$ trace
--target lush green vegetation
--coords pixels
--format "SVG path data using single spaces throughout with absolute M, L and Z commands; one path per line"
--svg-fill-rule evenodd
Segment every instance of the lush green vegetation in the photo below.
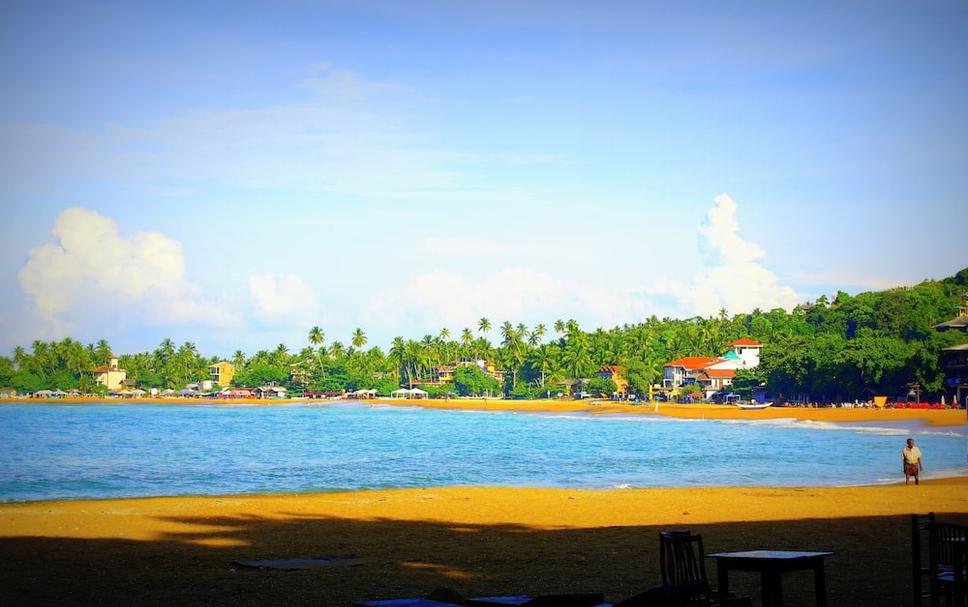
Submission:
M 936 333 L 932 326 L 957 314 L 961 294 L 968 290 L 968 267 L 952 277 L 908 287 L 851 296 L 841 291 L 831 300 L 824 296 L 789 311 L 778 309 L 729 316 L 724 309 L 716 317 L 680 319 L 650 317 L 639 324 L 584 332 L 575 320 L 556 320 L 550 331 L 543 323 L 531 328 L 505 321 L 498 327 L 498 343 L 490 342 L 492 322 L 482 317 L 475 328 L 463 328 L 455 340 L 447 329 L 418 340 L 395 338 L 386 353 L 378 347 L 365 348 L 368 339 L 361 328 L 353 332 L 348 347 L 339 341 L 327 343 L 324 331 L 316 326 L 309 332 L 306 346 L 293 354 L 285 344 L 247 356 L 239 350 L 229 359 L 237 368 L 234 384 L 251 386 L 274 383 L 298 390 L 329 392 L 374 388 L 383 396 L 402 385 L 409 387 L 431 381 L 434 367 L 461 359 L 494 361 L 506 374 L 503 387 L 475 366 L 457 367 L 454 385 L 424 388 L 436 394 L 487 395 L 502 392 L 511 397 L 532 398 L 558 394 L 555 382 L 576 378 L 593 378 L 587 385 L 603 395 L 611 390 L 595 377 L 601 364 L 625 365 L 632 390 L 643 393 L 661 380 L 664 363 L 680 357 L 721 354 L 732 340 L 747 336 L 765 343 L 759 369 L 738 375 L 737 388 L 747 389 L 765 382 L 775 398 L 809 397 L 814 400 L 866 398 L 876 393 L 894 396 L 906 392 L 909 384 L 917 383 L 925 394 L 937 394 L 944 383 L 938 355 L 943 348 L 968 341 L 964 333 Z M 12 357 L 0 357 L 0 384 L 26 392 L 47 388 L 94 390 L 90 369 L 106 362 L 111 350 L 105 341 L 85 346 L 67 338 L 58 342 L 34 342 L 30 352 L 18 347 Z M 120 356 L 120 365 L 142 387 L 179 388 L 208 377 L 208 366 L 219 359 L 201 356 L 190 341 L 178 347 L 167 338 L 154 351 Z

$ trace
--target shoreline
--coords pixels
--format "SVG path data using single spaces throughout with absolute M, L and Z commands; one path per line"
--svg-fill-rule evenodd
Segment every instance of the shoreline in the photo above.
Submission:
M 881 482 L 835 485 L 705 485 L 640 487 L 622 486 L 600 487 L 564 487 L 501 485 L 433 485 L 417 487 L 399 487 L 375 489 L 341 489 L 325 490 L 242 493 L 202 493 L 99 497 L 68 497 L 32 500 L 0 500 L 0 516 L 4 507 L 9 506 L 53 505 L 66 504 L 143 501 L 152 500 L 193 500 L 282 499 L 298 499 L 325 498 L 340 495 L 377 494 L 401 492 L 442 491 L 469 491 L 604 492 L 697 491 L 747 491 L 768 489 L 781 491 L 870 489 L 903 485 L 903 481 L 888 480 Z M 947 475 L 921 476 L 921 485 L 953 482 L 964 485 L 968 491 L 968 474 L 960 470 Z M 0 523 L 0 538 L 4 528 Z
M 684 419 L 749 420 L 792 419 L 803 421 L 843 423 L 881 421 L 893 422 L 906 421 L 922 422 L 929 426 L 965 426 L 968 422 L 965 409 L 927 409 L 770 407 L 762 410 L 744 410 L 726 405 L 704 404 L 692 404 L 688 405 L 661 403 L 656 412 L 653 405 L 633 405 L 610 401 L 477 399 L 397 399 L 383 398 L 362 400 L 284 399 L 259 400 L 245 399 L 150 398 L 116 399 L 79 397 L 56 399 L 0 399 L 0 404 L 126 404 L 215 406 L 272 406 L 302 404 L 322 405 L 346 402 L 452 410 L 502 411 L 532 413 L 580 413 L 660 416 Z

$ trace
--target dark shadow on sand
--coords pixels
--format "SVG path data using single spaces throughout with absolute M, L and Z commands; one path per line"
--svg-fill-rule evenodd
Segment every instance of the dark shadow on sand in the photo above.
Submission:
M 215 532 L 170 534 L 155 541 L 43 538 L 0 538 L 0 602 L 5 605 L 277 605 L 348 606 L 358 599 L 425 595 L 436 587 L 448 586 L 465 595 L 602 591 L 610 601 L 618 600 L 659 584 L 657 532 L 669 526 L 614 527 L 590 529 L 538 530 L 514 526 L 462 526 L 431 522 L 365 521 L 294 516 L 281 520 L 253 517 L 196 519 L 189 517 L 168 520 L 223 528 Z M 694 525 L 690 529 L 703 534 L 708 552 L 760 548 L 837 550 L 827 564 L 829 605 L 910 605 L 910 530 L 907 516 Z M 354 555 L 352 566 L 317 567 L 295 571 L 255 570 L 232 567 L 233 560 Z M 785 593 L 792 607 L 813 605 L 811 573 L 793 573 L 784 578 Z M 756 575 L 732 574 L 730 588 L 758 599 L 759 580 Z M 940 519 L 967 524 L 968 514 L 939 514 Z M 715 564 L 709 561 L 709 577 L 715 581 Z M 234 545 L 198 545 L 213 540 Z

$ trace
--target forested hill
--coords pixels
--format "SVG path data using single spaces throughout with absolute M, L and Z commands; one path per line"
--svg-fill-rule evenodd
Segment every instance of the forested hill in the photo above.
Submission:
M 208 365 L 226 357 L 236 368 L 236 385 L 253 385 L 274 382 L 295 389 L 329 391 L 375 388 L 383 395 L 396 387 L 430 381 L 434 367 L 461 359 L 487 359 L 505 372 L 505 386 L 486 386 L 516 397 L 542 397 L 552 392 L 555 381 L 594 377 L 602 365 L 624 365 L 633 390 L 646 393 L 650 384 L 661 383 L 664 363 L 681 357 L 723 354 L 732 340 L 747 336 L 763 343 L 762 365 L 753 373 L 740 372 L 737 387 L 766 381 L 774 398 L 801 396 L 817 400 L 867 398 L 873 394 L 900 395 L 914 382 L 929 396 L 938 397 L 944 381 L 938 355 L 943 348 L 968 341 L 965 333 L 933 331 L 933 326 L 957 315 L 962 294 L 968 291 L 967 267 L 951 277 L 883 291 L 820 298 L 789 311 L 777 309 L 730 316 L 724 309 L 716 317 L 677 319 L 651 317 L 640 322 L 610 329 L 582 330 L 574 320 L 559 320 L 531 327 L 506 321 L 494 328 L 486 317 L 452 335 L 449 328 L 418 338 L 395 337 L 388 350 L 369 346 L 362 327 L 349 336 L 348 343 L 327 340 L 323 328 L 313 327 L 303 348 L 292 353 L 286 343 L 248 355 L 239 350 L 230 356 L 202 356 L 191 341 L 178 347 L 168 338 L 152 351 L 121 355 L 121 365 L 140 387 L 179 388 L 208 377 Z M 30 351 L 17 347 L 12 358 L 0 356 L 0 384 L 26 393 L 46 388 L 94 390 L 92 368 L 105 363 L 112 349 L 105 340 L 87 346 L 69 338 L 56 342 L 34 341 Z M 454 390 L 452 386 L 427 387 L 431 393 Z
M 764 350 L 759 378 L 766 380 L 771 391 L 778 396 L 791 396 L 800 392 L 815 399 L 866 398 L 875 393 L 896 396 L 907 392 L 910 384 L 916 384 L 929 395 L 938 396 L 944 379 L 938 355 L 943 348 L 968 341 L 964 333 L 952 332 L 938 333 L 932 327 L 957 315 L 963 296 L 968 289 L 968 267 L 941 281 L 927 280 L 915 286 L 863 293 L 853 296 L 840 292 L 830 301 L 825 297 L 799 307 L 790 314 L 772 312 L 766 315 L 750 314 L 750 326 L 754 335 L 770 345 Z

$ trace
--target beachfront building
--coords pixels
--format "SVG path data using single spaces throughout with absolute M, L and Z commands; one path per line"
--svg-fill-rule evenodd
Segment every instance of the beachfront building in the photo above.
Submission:
M 951 395 L 953 401 L 958 406 L 968 408 L 968 344 L 962 344 L 941 350 L 941 364 L 944 370 L 946 391 Z M 968 292 L 963 294 L 958 316 L 934 327 L 937 331 L 946 331 L 951 330 L 968 332 Z
M 0 388 L 0 399 L 9 399 L 17 397 L 17 390 L 13 388 L 8 387 Z
M 727 369 L 707 368 L 699 372 L 696 378 L 697 383 L 701 386 L 703 391 L 707 398 L 732 384 L 736 373 L 736 369 Z
M 210 380 L 222 387 L 230 386 L 235 373 L 234 365 L 227 361 L 221 361 L 209 367 L 210 375 Z
M 740 338 L 729 344 L 729 350 L 721 357 L 685 357 L 664 364 L 663 388 L 671 390 L 693 382 L 699 385 L 707 398 L 732 384 L 737 370 L 757 368 L 762 344 L 748 338 Z
M 613 381 L 617 387 L 616 394 L 620 397 L 625 397 L 628 393 L 629 383 L 625 376 L 626 368 L 618 365 L 606 365 L 601 367 L 598 374 L 599 378 Z
M 664 366 L 663 387 L 669 389 L 678 387 L 696 381 L 701 373 L 706 369 L 716 364 L 724 362 L 729 359 L 717 357 L 684 357 L 682 358 L 668 362 Z
M 95 382 L 106 387 L 108 391 L 117 391 L 123 388 L 124 381 L 126 380 L 126 371 L 118 367 L 118 358 L 113 355 L 109 357 L 109 364 L 97 367 L 93 370 Z
M 968 408 L 968 344 L 962 344 L 941 350 L 941 363 L 945 373 L 945 385 L 952 397 L 953 404 Z
M 279 386 L 262 386 L 251 389 L 251 394 L 257 398 L 261 399 L 282 398 L 286 398 L 286 389 Z

